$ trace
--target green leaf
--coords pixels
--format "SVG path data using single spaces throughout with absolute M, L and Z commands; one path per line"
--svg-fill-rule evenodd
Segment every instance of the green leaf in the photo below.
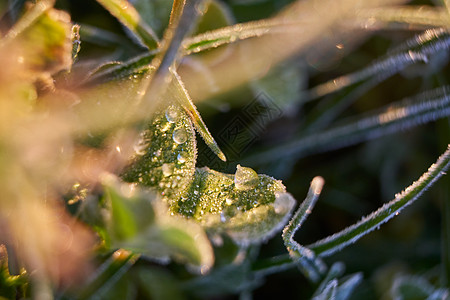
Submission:
M 186 192 L 193 179 L 197 152 L 196 148 L 195 133 L 189 117 L 186 113 L 176 102 L 171 102 L 173 103 L 160 113 L 155 115 L 153 120 L 141 134 L 140 140 L 136 143 L 134 156 L 131 160 L 131 162 L 122 175 L 123 179 L 128 182 L 135 182 L 142 186 L 155 188 L 167 201 L 170 207 Z
M 150 258 L 166 262 L 170 257 L 182 262 L 187 263 L 192 266 L 194 270 L 203 273 L 207 272 L 212 266 L 214 259 L 211 245 L 202 228 L 194 222 L 177 216 L 171 216 L 166 205 L 153 195 L 142 191 L 134 184 L 121 183 L 111 175 L 104 178 L 104 187 L 106 191 L 105 201 L 110 203 L 110 212 L 105 221 L 106 232 L 112 248 L 122 248 L 145 255 Z
M 194 180 L 189 189 L 187 194 L 179 200 L 174 210 L 180 214 L 194 218 L 211 232 L 228 234 L 236 242 L 242 245 L 246 245 L 268 239 L 286 223 L 294 206 L 295 202 L 291 195 L 285 192 L 285 188 L 281 182 L 265 175 L 258 175 L 253 169 L 238 166 L 235 174 L 225 174 L 206 168 L 196 169 Z
M 134 194 L 132 185 L 122 185 L 116 181 L 113 177 L 104 178 L 104 189 L 105 193 L 103 201 L 110 204 L 111 213 L 110 217 L 107 221 L 107 228 L 112 240 L 115 241 L 127 240 L 135 237 L 141 229 L 150 226 L 154 221 L 155 217 L 155 213 L 151 204 L 153 200 L 154 196 L 150 194 L 144 195 L 138 194 Z M 130 195 L 125 195 L 126 192 Z

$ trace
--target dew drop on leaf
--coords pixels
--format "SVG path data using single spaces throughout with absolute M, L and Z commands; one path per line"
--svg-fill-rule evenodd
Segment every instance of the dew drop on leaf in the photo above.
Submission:
M 166 177 L 172 175 L 174 170 L 174 165 L 171 163 L 164 163 L 161 168 L 162 170 L 163 175 Z
M 254 188 L 258 183 L 258 176 L 256 172 L 253 169 L 245 167 L 241 167 L 240 165 L 237 165 L 237 169 L 234 178 L 235 187 L 239 190 L 248 190 Z
M 173 140 L 178 144 L 182 144 L 186 142 L 187 140 L 187 134 L 185 130 L 186 129 L 180 128 L 176 129 L 175 129 L 173 133 Z
M 166 110 L 165 115 L 168 122 L 173 123 L 177 122 L 180 116 L 179 117 L 179 112 L 177 108 L 175 106 L 171 105 Z
M 187 154 L 183 152 L 182 152 L 180 153 L 179 153 L 177 157 L 177 161 L 180 163 L 185 163 L 187 159 Z
M 155 157 L 157 157 L 161 156 L 162 151 L 163 150 L 159 149 L 153 153 Z

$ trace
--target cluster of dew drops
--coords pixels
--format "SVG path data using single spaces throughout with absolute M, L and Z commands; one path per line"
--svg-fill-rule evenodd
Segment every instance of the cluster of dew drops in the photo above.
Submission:
M 238 166 L 234 175 L 234 185 L 237 190 L 244 191 L 255 188 L 259 182 L 259 176 L 252 168 Z M 170 129 L 173 124 L 178 122 L 182 116 L 181 117 L 180 109 L 171 104 L 165 111 L 165 119 L 168 121 L 159 129 L 164 132 Z M 282 193 L 276 192 L 275 195 L 274 209 L 277 214 L 285 214 L 289 206 L 290 196 L 286 193 Z M 173 130 L 172 139 L 177 146 L 185 143 L 188 139 L 188 134 L 183 126 Z M 145 154 L 149 146 L 149 141 L 144 138 L 144 133 L 141 133 L 141 137 L 134 146 L 135 154 L 141 156 Z M 175 166 L 174 163 L 170 163 L 164 162 L 161 166 L 161 172 L 164 177 L 168 177 L 174 175 Z M 189 158 L 187 152 L 181 151 L 177 156 L 177 161 L 180 165 L 186 163 Z M 177 182 L 182 178 L 178 175 L 171 185 L 160 181 L 158 184 L 160 189 L 175 187 Z M 162 152 L 160 148 L 153 153 L 151 160 L 155 163 L 160 159 Z M 228 197 L 225 201 L 225 207 L 230 206 L 235 202 Z M 225 222 L 227 219 L 222 211 L 221 216 L 221 221 Z M 194 193 L 197 197 L 200 191 L 194 190 Z M 139 181 L 142 182 L 142 176 L 139 176 Z M 152 182 L 155 178 L 151 178 Z M 164 192 L 161 193 L 164 197 Z

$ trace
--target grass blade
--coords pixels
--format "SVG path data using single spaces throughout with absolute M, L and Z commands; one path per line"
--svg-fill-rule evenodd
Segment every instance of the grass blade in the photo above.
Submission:
M 394 51 L 398 53 L 392 53 L 385 58 L 376 61 L 367 67 L 359 71 L 343 76 L 336 78 L 313 88 L 308 92 L 308 100 L 312 100 L 337 91 L 361 81 L 375 76 L 381 78 L 376 82 L 378 83 L 410 65 L 419 62 L 428 62 L 427 57 L 439 52 L 447 50 L 450 46 L 450 35 L 447 30 L 441 28 L 428 30 L 408 41 Z
M 408 187 L 401 193 L 396 195 L 395 199 L 384 205 L 376 211 L 365 217 L 359 222 L 347 228 L 340 232 L 312 244 L 307 247 L 314 251 L 318 256 L 328 256 L 353 243 L 363 236 L 376 229 L 381 225 L 400 213 L 401 210 L 415 201 L 430 187 L 441 177 L 443 176 L 450 166 L 450 144 L 447 149 L 438 159 L 435 164 L 431 165 L 427 172 L 422 175 L 418 180 Z
M 355 121 L 351 122 L 317 133 L 311 134 L 290 142 L 285 143 L 277 147 L 273 147 L 269 150 L 260 152 L 245 159 L 245 163 L 260 162 L 267 162 L 291 155 L 298 158 L 306 156 L 313 153 L 318 153 L 338 149 L 385 135 L 397 132 L 422 124 L 446 117 L 450 116 L 450 86 L 445 86 L 422 94 L 412 99 L 406 99 L 399 103 L 390 106 L 384 109 L 380 112 L 373 113 L 367 117 L 361 117 Z
M 174 82 L 174 87 L 173 91 L 177 100 L 183 107 L 190 117 L 191 120 L 197 131 L 201 136 L 207 145 L 222 161 L 226 161 L 226 158 L 224 154 L 221 150 L 209 131 L 200 115 L 192 101 L 178 74 L 174 71 L 173 73 L 174 77 L 173 84 Z
M 96 298 L 104 292 L 105 292 L 123 276 L 127 270 L 129 270 L 135 263 L 140 256 L 127 251 L 119 249 L 112 254 L 110 258 L 109 258 L 101 265 L 85 287 L 80 290 L 82 291 L 78 294 L 77 299 L 89 299 Z
M 157 48 L 158 48 L 158 39 L 156 35 L 152 29 L 141 19 L 138 13 L 134 7 L 126 0 L 96 0 L 124 25 L 135 34 L 136 37 L 146 46 L 151 50 Z

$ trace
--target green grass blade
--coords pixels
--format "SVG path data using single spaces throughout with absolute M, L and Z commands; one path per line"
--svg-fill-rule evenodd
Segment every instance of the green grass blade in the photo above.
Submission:
M 427 172 L 422 175 L 418 180 L 408 187 L 401 193 L 396 195 L 395 199 L 384 205 L 376 211 L 365 217 L 359 222 L 347 228 L 340 232 L 312 244 L 307 247 L 314 251 L 318 256 L 328 256 L 336 252 L 353 243 L 363 236 L 376 229 L 383 224 L 400 213 L 401 210 L 415 201 L 442 176 L 443 176 L 450 166 L 450 144 L 447 149 L 438 159 L 435 164 L 431 165 Z
M 152 66 L 156 69 L 151 77 L 143 81 L 140 94 L 145 95 L 142 99 L 142 103 L 139 105 L 139 109 L 149 111 L 154 111 L 160 100 L 160 96 L 167 88 L 173 79 L 169 68 L 176 70 L 177 58 L 182 41 L 191 30 L 199 13 L 199 6 L 204 0 L 192 0 L 186 2 L 182 5 L 180 1 L 174 1 L 171 19 L 172 23 L 165 32 L 163 40 L 161 43 L 160 51 L 152 61 Z M 182 7 L 182 13 L 180 11 Z
M 183 54 L 187 55 L 219 47 L 220 46 L 238 41 L 251 38 L 258 37 L 269 34 L 273 34 L 285 31 L 301 25 L 301 22 L 284 22 L 276 18 L 268 19 L 241 23 L 206 32 L 184 40 L 183 43 Z
M 106 9 L 124 25 L 133 32 L 140 41 L 151 50 L 159 47 L 158 40 L 157 36 L 151 28 L 143 21 L 134 7 L 126 0 L 96 0 Z
M 105 292 L 121 278 L 135 263 L 140 256 L 131 252 L 119 249 L 112 254 L 96 271 L 85 286 L 81 288 L 79 293 L 75 299 L 97 299 L 101 294 Z
M 330 129 L 308 135 L 272 148 L 266 151 L 261 151 L 245 159 L 245 163 L 260 162 L 267 162 L 291 155 L 298 158 L 313 154 L 337 149 L 397 132 L 422 124 L 450 116 L 450 86 L 445 86 L 422 94 L 412 99 L 406 99 L 399 103 L 394 104 L 384 109 L 380 112 L 373 113 L 367 117 L 361 117 L 355 121 L 349 122 L 339 126 L 338 125 Z
M 308 100 L 312 100 L 337 91 L 361 81 L 374 77 L 379 77 L 378 83 L 410 65 L 419 62 L 428 62 L 428 57 L 439 52 L 447 50 L 450 46 L 450 35 L 447 29 L 438 28 L 425 31 L 423 34 L 419 35 L 408 41 L 394 51 L 386 57 L 378 60 L 367 67 L 359 71 L 343 76 L 334 79 L 319 85 L 311 89 L 308 93 Z
M 226 158 L 224 154 L 221 150 L 209 131 L 200 115 L 192 101 L 179 75 L 174 71 L 173 72 L 174 78 L 173 82 L 174 86 L 171 90 L 175 98 L 183 107 L 189 116 L 198 133 L 199 133 L 207 145 L 222 161 L 226 161 Z
M 343 275 L 345 268 L 344 264 L 340 262 L 338 262 L 333 264 L 315 292 L 312 297 L 318 296 L 319 294 L 323 292 L 326 287 L 327 284 L 333 280 L 334 280 Z

